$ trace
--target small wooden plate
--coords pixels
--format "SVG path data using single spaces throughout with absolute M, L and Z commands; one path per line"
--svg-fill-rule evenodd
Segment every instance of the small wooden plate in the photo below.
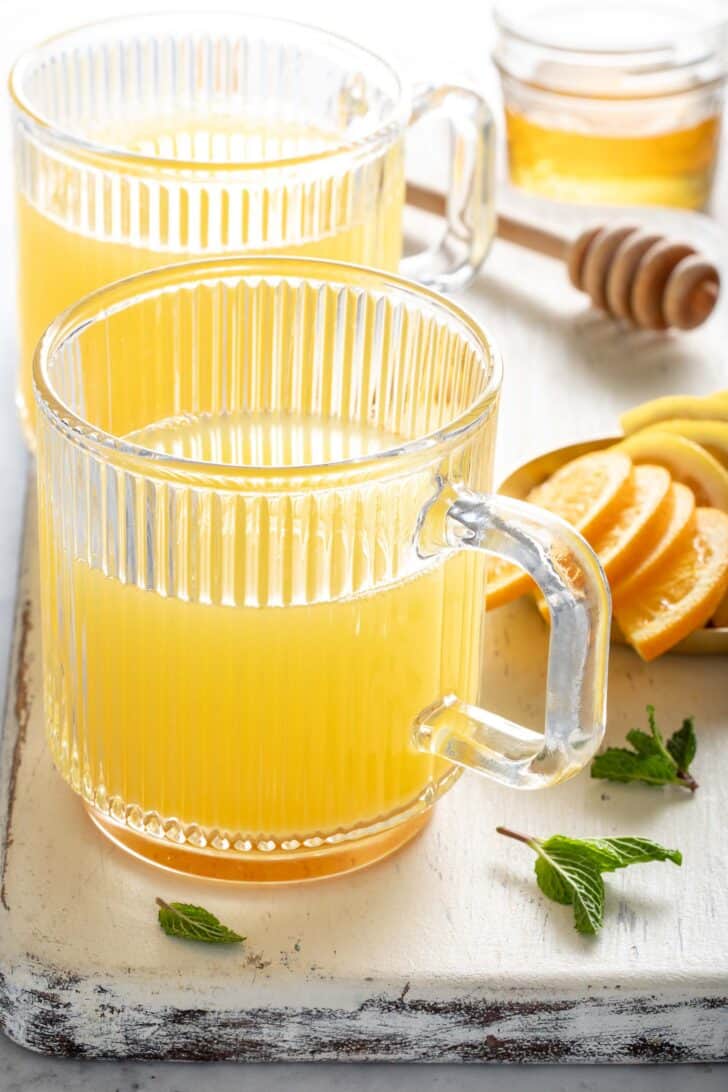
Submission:
M 518 499 L 525 499 L 532 488 L 540 484 L 556 470 L 567 462 L 584 454 L 610 446 L 619 441 L 622 436 L 609 436 L 554 449 L 533 459 L 517 468 L 500 484 L 499 493 Z M 698 629 L 673 647 L 671 653 L 690 655 L 728 655 L 728 628 L 711 628 Z M 624 639 L 615 625 L 612 639 L 624 645 Z

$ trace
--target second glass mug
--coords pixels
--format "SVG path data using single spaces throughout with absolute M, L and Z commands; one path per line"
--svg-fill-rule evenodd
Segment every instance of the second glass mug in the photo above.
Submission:
M 439 248 L 405 260 L 402 272 L 442 291 L 465 284 L 483 261 L 494 231 L 492 122 L 484 101 L 471 90 L 445 85 L 406 92 L 394 70 L 370 52 L 334 35 L 295 23 L 236 14 L 160 14 L 112 20 L 62 34 L 22 56 L 10 76 L 16 161 L 21 347 L 20 407 L 28 440 L 33 443 L 31 354 L 50 319 L 88 292 L 135 272 L 188 258 L 274 252 L 330 258 L 396 271 L 401 258 L 404 191 L 403 137 L 408 126 L 432 111 L 448 117 L 454 140 L 446 228 Z
M 104 832 L 128 850 L 171 869 L 223 879 L 281 881 L 330 875 L 366 865 L 405 843 L 425 824 L 433 803 L 467 767 L 515 788 L 549 787 L 587 764 L 603 736 L 610 607 L 604 573 L 587 543 L 558 518 L 523 503 L 489 493 L 502 365 L 495 347 L 475 322 L 447 299 L 390 274 L 317 260 L 260 258 L 183 264 L 139 274 L 86 297 L 54 322 L 40 344 L 34 369 L 38 416 L 38 477 L 45 704 L 50 745 L 55 763 Z M 484 592 L 488 555 L 515 561 L 531 574 L 548 600 L 552 619 L 544 736 L 479 706 Z

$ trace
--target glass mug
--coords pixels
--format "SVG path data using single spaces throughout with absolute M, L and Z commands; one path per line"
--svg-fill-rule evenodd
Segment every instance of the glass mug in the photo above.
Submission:
M 33 369 L 39 421 L 37 454 L 46 720 L 53 759 L 101 829 L 119 844 L 147 859 L 189 873 L 229 879 L 292 880 L 343 872 L 385 856 L 424 826 L 433 803 L 467 767 L 516 788 L 546 787 L 574 774 L 591 758 L 603 735 L 610 599 L 599 561 L 584 540 L 557 517 L 516 500 L 488 494 L 501 374 L 500 356 L 478 325 L 446 298 L 387 273 L 308 259 L 207 260 L 145 272 L 95 292 L 54 321 L 40 344 Z M 527 568 L 547 598 L 552 618 L 544 736 L 478 706 L 484 588 L 489 554 Z
M 401 258 L 404 181 L 403 147 L 406 128 L 427 113 L 447 116 L 454 137 L 446 227 L 439 248 L 405 260 L 403 272 L 442 291 L 465 284 L 483 262 L 494 231 L 492 119 L 484 101 L 471 90 L 447 85 L 422 88 L 408 95 L 394 70 L 372 53 L 332 34 L 292 23 L 242 14 L 160 14 L 114 20 L 67 32 L 21 57 L 10 78 L 16 160 L 22 367 L 18 398 L 26 432 L 32 444 L 32 353 L 44 329 L 58 313 L 89 292 L 132 273 L 188 258 L 274 252 L 331 258 L 396 270 Z

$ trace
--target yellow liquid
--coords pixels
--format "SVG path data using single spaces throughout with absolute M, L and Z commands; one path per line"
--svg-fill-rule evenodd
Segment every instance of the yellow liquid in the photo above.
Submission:
M 484 558 L 468 550 L 431 563 L 411 562 L 403 578 L 339 598 L 317 596 L 316 567 L 330 565 L 331 542 L 352 535 L 361 502 L 341 491 L 335 503 L 321 507 L 316 537 L 303 546 L 308 582 L 296 605 L 224 605 L 224 589 L 213 602 L 192 602 L 126 584 L 63 554 L 49 521 L 42 529 L 45 582 L 44 636 L 50 740 L 54 758 L 64 776 L 90 799 L 113 812 L 127 804 L 212 831 L 276 842 L 367 828 L 380 819 L 414 805 L 423 807 L 451 767 L 415 749 L 411 738 L 414 719 L 422 709 L 452 691 L 470 703 L 478 700 Z M 265 465 L 303 464 L 384 450 L 399 441 L 383 432 L 324 420 L 247 415 L 181 419 L 156 424 L 132 436 L 137 443 L 179 455 Z M 258 550 L 257 567 L 269 589 L 282 569 L 283 600 L 294 600 L 301 573 L 290 572 L 295 532 L 287 538 L 281 529 L 266 535 L 259 526 L 254 543 L 240 541 L 239 549 Z M 384 488 L 378 498 L 383 526 L 390 526 L 402 511 Z M 349 565 L 363 563 L 353 536 Z M 401 530 L 402 543 L 411 539 L 414 524 Z
M 506 120 L 510 178 L 515 185 L 557 200 L 587 203 L 657 204 L 699 209 L 705 205 L 709 197 L 718 149 L 720 120 L 717 116 L 710 117 L 693 126 L 660 133 L 631 136 L 591 133 L 543 127 L 517 111 L 506 110 Z
M 262 253 L 275 253 L 324 258 L 395 270 L 401 257 L 404 184 L 401 144 L 396 143 L 381 156 L 381 172 L 370 174 L 372 192 L 364 194 L 353 166 L 334 183 L 308 184 L 298 205 L 289 194 L 259 188 L 248 193 L 244 186 L 216 203 L 213 183 L 201 197 L 198 186 L 186 184 L 180 171 L 168 173 L 169 187 L 160 192 L 147 187 L 134 188 L 134 201 L 122 186 L 113 198 L 109 195 L 118 178 L 97 187 L 82 181 L 76 167 L 58 165 L 39 188 L 43 203 L 33 203 L 21 193 L 17 205 L 21 360 L 19 398 L 25 426 L 33 430 L 32 357 L 43 331 L 56 315 L 91 291 L 136 272 L 193 258 Z M 265 128 L 238 118 L 217 117 L 200 120 L 181 119 L 170 129 L 169 120 L 90 134 L 97 142 L 149 156 L 171 157 L 192 162 L 261 162 L 329 151 L 341 145 L 341 135 L 281 123 Z M 256 247 L 244 241 L 260 235 L 260 222 L 280 221 L 282 203 L 291 200 L 283 223 L 291 225 L 289 240 L 284 229 L 270 243 Z M 139 182 L 131 159 L 120 167 L 133 182 Z M 319 166 L 323 182 L 329 169 L 325 157 Z M 155 231 L 155 223 L 167 225 Z

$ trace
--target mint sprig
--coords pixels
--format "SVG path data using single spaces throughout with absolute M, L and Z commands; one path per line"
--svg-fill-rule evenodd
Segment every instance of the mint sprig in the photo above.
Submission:
M 605 892 L 602 874 L 640 863 L 668 860 L 679 866 L 682 862 L 682 854 L 677 850 L 668 849 L 647 839 L 634 837 L 593 839 L 577 839 L 558 834 L 546 840 L 530 837 L 499 826 L 496 832 L 524 843 L 536 852 L 535 870 L 538 886 L 547 897 L 560 904 L 573 906 L 575 927 L 579 933 L 595 935 L 603 924 Z
M 222 924 L 212 913 L 199 906 L 177 902 L 168 903 L 157 897 L 156 902 L 159 908 L 158 917 L 160 926 L 167 936 L 213 944 L 228 944 L 244 942 L 245 938 Z
M 676 784 L 695 792 L 699 785 L 688 771 L 698 749 L 693 717 L 686 718 L 679 729 L 665 742 L 656 724 L 654 706 L 648 705 L 647 710 L 650 733 L 635 729 L 628 732 L 626 738 L 631 748 L 609 748 L 594 759 L 591 768 L 591 777 L 626 783 L 638 781 L 657 786 Z

